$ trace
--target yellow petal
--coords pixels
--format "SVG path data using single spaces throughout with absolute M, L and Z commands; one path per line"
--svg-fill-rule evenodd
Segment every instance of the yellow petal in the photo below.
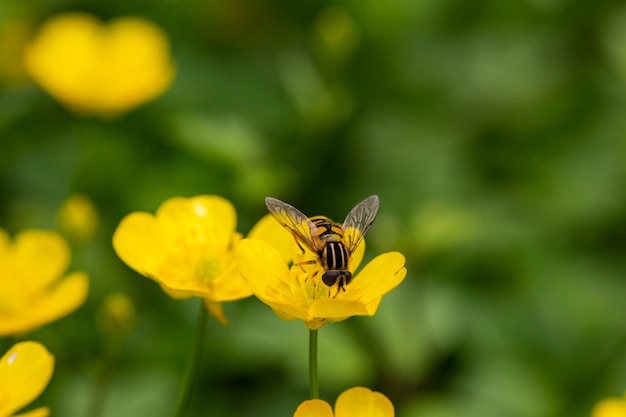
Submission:
M 235 251 L 235 255 L 240 273 L 249 284 L 254 294 L 265 299 L 278 301 L 280 294 L 281 285 L 289 287 L 288 279 L 290 278 L 289 271 L 280 254 L 275 248 L 266 242 L 258 239 L 243 239 L 238 245 Z
M 290 262 L 293 258 L 293 248 L 295 245 L 295 241 L 293 235 L 277 222 L 275 218 L 270 214 L 266 215 L 257 222 L 248 235 L 248 238 L 259 239 L 266 241 L 277 249 L 286 264 Z
M 210 314 L 214 317 L 223 325 L 227 325 L 228 321 L 224 314 L 222 304 L 218 302 L 214 302 L 210 300 L 205 299 L 204 302 L 206 307 Z
M 308 303 L 304 292 L 294 291 L 296 284 L 279 252 L 271 245 L 261 239 L 243 239 L 236 248 L 235 255 L 240 272 L 249 285 L 255 296 L 275 310 L 283 312 L 288 316 L 304 319 L 308 318 Z
M 288 303 L 283 303 L 275 301 L 269 302 L 261 298 L 258 298 L 262 301 L 270 306 L 278 316 L 286 320 L 290 320 L 299 319 L 306 321 L 312 319 L 308 314 L 305 309 L 298 305 L 292 305 Z
M 359 301 L 333 298 L 324 298 L 313 302 L 309 310 L 309 314 L 314 317 L 321 318 L 327 318 L 334 321 L 356 315 L 369 315 L 368 311 L 363 303 Z
M 15 417 L 48 417 L 50 414 L 50 409 L 47 407 L 41 407 L 34 410 L 14 416 Z
M 74 311 L 83 304 L 87 296 L 89 283 L 87 274 L 83 272 L 73 272 L 58 283 L 42 301 L 38 308 L 38 316 L 42 319 L 48 322 L 53 321 Z
M 595 406 L 592 412 L 592 417 L 626 417 L 626 399 L 610 398 L 601 401 Z
M 47 292 L 41 294 L 29 300 L 29 304 L 18 306 L 13 310 L 3 311 L 0 317 L 0 336 L 12 335 L 26 332 L 56 320 L 72 312 L 82 305 L 86 298 L 88 290 L 88 276 L 83 272 L 75 272 L 70 274 Z
M 354 251 L 351 256 L 350 261 L 349 270 L 354 274 L 360 265 L 364 256 L 366 244 L 365 245 L 365 240 L 364 238 Z
M 70 249 L 65 240 L 56 232 L 41 230 L 27 230 L 16 235 L 13 247 L 14 251 L 11 255 L 14 261 L 14 279 L 19 282 L 22 292 L 29 292 L 47 287 L 61 276 L 69 266 L 70 256 Z
M 366 305 L 371 304 L 400 284 L 406 275 L 406 270 L 404 267 L 405 259 L 403 255 L 397 252 L 390 252 L 378 256 L 368 263 L 365 267 L 353 280 L 346 289 L 342 298 L 345 299 L 357 300 Z
M 299 319 L 306 320 L 308 316 L 298 309 L 294 309 L 287 305 L 283 305 L 276 303 L 276 308 L 272 309 L 276 315 L 280 318 L 284 320 L 288 320 L 289 321 Z
M 220 263 L 219 267 L 221 271 L 219 275 L 215 276 L 209 281 L 202 280 L 195 272 L 190 271 L 184 267 L 180 268 L 178 272 L 171 265 L 177 265 L 176 260 L 172 261 L 168 272 L 162 268 L 160 272 L 153 277 L 167 294 L 176 299 L 185 299 L 191 297 L 201 297 L 214 302 L 221 302 L 238 300 L 252 295 L 252 291 L 248 284 L 237 270 L 234 261 L 234 254 L 225 259 L 214 261 Z
M 382 394 L 363 387 L 356 387 L 347 390 L 338 396 L 335 406 L 335 417 L 394 417 L 394 407 L 390 400 Z
M 301 403 L 295 412 L 293 417 L 333 417 L 332 407 L 326 402 L 322 400 L 317 399 L 315 400 L 308 400 Z M 357 417 L 355 414 L 353 417 Z
M 311 319 L 305 320 L 305 324 L 309 329 L 314 330 L 321 328 L 327 321 L 328 320 L 324 319 L 314 318 L 316 319 Z
M 38 397 L 47 385 L 52 375 L 54 364 L 54 358 L 41 343 L 27 341 L 16 344 L 0 359 L 0 392 L 2 396 L 0 403 L 0 416 L 8 416 L 20 409 Z
M 75 109 L 107 115 L 122 112 L 151 99 L 163 92 L 172 81 L 174 69 L 170 61 L 169 43 L 164 32 L 154 24 L 142 18 L 131 17 L 116 19 L 107 26 L 91 15 L 84 13 L 65 13 L 53 17 L 43 25 L 38 34 L 25 51 L 25 65 L 31 77 L 53 96 Z
M 366 304 L 365 305 L 366 310 L 367 308 L 368 314 L 368 315 L 373 316 L 376 312 L 382 299 L 382 296 L 381 296 Z
M 386 396 L 381 393 L 377 392 L 373 392 L 374 414 L 373 412 L 372 417 L 394 417 L 395 413 L 394 407 L 392 403 Z
M 93 87 L 98 83 L 97 73 L 102 70 L 97 68 L 100 28 L 98 20 L 94 17 L 85 13 L 69 13 L 58 15 L 48 21 L 43 25 L 34 41 L 25 50 L 25 65 L 31 77 L 46 90 L 56 98 L 72 106 L 79 107 L 94 107 L 94 100 Z
M 238 270 L 238 266 L 235 260 L 234 253 L 229 250 L 227 255 L 224 255 L 220 260 L 220 274 L 214 277 L 209 284 L 210 293 L 205 293 L 207 298 L 217 302 L 230 301 L 236 300 L 247 297 L 253 294 L 250 287 Z
M 160 227 L 167 237 L 177 239 L 176 244 L 204 245 L 211 249 L 227 249 L 232 245 L 236 227 L 236 213 L 232 204 L 222 197 L 205 195 L 191 198 L 172 198 L 163 203 L 158 209 L 156 214 Z
M 9 235 L 4 229 L 0 228 L 0 258 L 2 255 L 7 249 L 9 245 L 10 240 L 10 236 Z
M 145 276 L 154 278 L 158 273 L 159 267 L 161 263 L 167 256 L 166 246 L 162 238 L 158 224 L 154 216 L 148 213 L 140 212 L 136 212 L 128 215 L 121 221 L 114 233 L 113 238 L 113 246 L 118 256 L 129 266 L 136 271 Z
M 163 291 L 168 295 L 173 298 L 178 300 L 182 300 L 187 299 L 193 296 L 201 296 L 198 294 L 192 294 L 191 295 L 189 291 L 184 291 L 173 289 L 162 283 L 158 283 Z
M 170 61 L 169 45 L 166 34 L 155 24 L 145 19 L 137 17 L 124 17 L 111 21 L 102 40 L 101 60 L 107 65 L 107 71 L 98 71 L 102 78 L 102 85 L 98 91 L 102 108 L 117 111 L 131 108 L 163 93 L 171 83 L 174 76 L 174 69 Z

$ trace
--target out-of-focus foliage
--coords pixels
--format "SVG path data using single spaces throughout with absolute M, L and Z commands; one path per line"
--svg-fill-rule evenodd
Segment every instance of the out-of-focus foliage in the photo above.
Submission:
M 85 305 L 71 315 L 26 335 L 43 343 L 56 358 L 55 374 L 36 405 L 49 405 L 56 416 L 87 416 L 103 363 L 111 369 L 103 416 L 170 416 L 191 344 L 197 300 L 177 301 L 165 296 L 156 284 L 126 267 L 112 249 L 112 234 L 122 217 L 134 211 L 152 212 L 171 197 L 218 194 L 233 202 L 238 213 L 238 231 L 245 234 L 266 211 L 262 199 L 269 194 L 294 205 L 309 215 L 324 214 L 340 222 L 355 203 L 371 193 L 381 196 L 381 212 L 369 233 L 365 263 L 375 254 L 396 250 L 406 255 L 408 275 L 400 286 L 382 300 L 375 317 L 354 317 L 319 330 L 321 398 L 331 402 L 348 387 L 365 386 L 388 396 L 400 417 L 588 416 L 601 398 L 620 397 L 626 388 L 626 8 L 617 0 L 594 2 L 565 0 L 391 1 L 356 0 L 291 2 L 274 0 L 28 1 L 0 1 L 0 226 L 12 235 L 29 228 L 56 229 L 58 210 L 69 196 L 79 192 L 93 200 L 100 221 L 92 241 L 74 247 L 71 270 L 86 270 L 90 277 L 90 293 Z M 47 19 L 65 12 L 86 12 L 105 23 L 132 15 L 155 23 L 168 37 L 176 73 L 172 86 L 159 97 L 108 120 L 72 113 L 26 76 L 20 53 Z M 226 305 L 227 328 L 212 320 L 192 415 L 288 417 L 307 396 L 307 328 L 300 322 L 281 321 L 260 301 L 251 298 Z M 103 303 L 110 292 L 127 293 L 134 305 L 134 326 L 111 367 L 107 344 L 112 336 L 97 325 Z M 16 340 L 4 338 L 0 343 L 5 352 Z

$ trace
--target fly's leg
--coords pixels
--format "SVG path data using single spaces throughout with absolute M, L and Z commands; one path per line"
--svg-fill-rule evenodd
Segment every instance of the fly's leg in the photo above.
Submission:
M 303 265 L 311 265 L 317 263 L 317 261 L 315 260 L 308 260 L 310 261 L 305 261 L 294 264 L 297 266 L 299 266 L 303 273 L 304 272 L 308 272 L 304 269 Z M 319 272 L 316 272 L 316 276 L 317 274 Z
M 345 287 L 346 283 L 347 284 L 345 276 L 340 276 L 337 282 L 337 291 L 333 297 L 331 298 L 336 298 L 338 294 L 342 291 L 345 293 L 346 292 Z M 331 287 L 329 287 L 329 292 L 328 296 L 330 297 Z
M 315 260 L 308 260 L 310 261 L 306 261 L 300 262 L 296 264 L 295 265 L 299 266 L 302 271 L 302 272 L 307 273 L 307 276 L 304 281 L 305 283 L 308 279 L 308 274 L 303 265 L 310 265 L 315 264 L 318 262 Z M 317 270 L 312 276 L 311 278 L 316 278 L 319 273 L 321 271 Z
M 305 250 L 302 246 L 299 241 L 295 236 L 294 234 L 294 238 L 295 242 L 302 252 L 302 256 L 303 255 L 305 254 Z
M 332 295 L 332 298 L 336 298 L 337 296 L 341 291 L 346 292 L 345 288 L 342 286 L 338 286 L 337 291 L 333 297 Z M 331 287 L 329 287 L 329 296 L 330 298 Z
M 319 261 L 315 260 L 308 260 L 310 261 L 305 261 L 294 264 L 295 265 L 299 266 L 302 271 L 302 272 L 306 273 L 307 272 L 303 266 L 304 265 L 312 265 L 317 263 Z M 294 237 L 295 242 L 302 252 L 302 256 L 303 255 L 307 252 L 305 250 L 300 243 L 297 238 Z M 320 271 L 318 269 L 312 277 L 313 278 L 314 278 L 318 275 Z M 304 281 L 305 283 L 308 279 L 308 276 L 307 276 Z

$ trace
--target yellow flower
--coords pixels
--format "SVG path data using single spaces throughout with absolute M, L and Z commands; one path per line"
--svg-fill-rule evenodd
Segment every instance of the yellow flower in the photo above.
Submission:
M 176 298 L 182 298 L 195 296 L 204 298 L 207 307 L 213 316 L 225 324 L 226 320 L 220 303 L 248 297 L 252 294 L 247 284 L 237 271 L 233 250 L 242 237 L 236 230 L 236 216 L 235 209 L 229 201 L 217 196 L 204 195 L 191 198 L 173 198 L 163 203 L 158 209 L 155 215 L 143 212 L 131 213 L 122 220 L 113 236 L 113 246 L 119 257 L 130 267 L 141 274 L 158 282 L 166 293 Z
M 95 207 L 91 200 L 86 196 L 82 194 L 71 194 L 64 202 L 59 209 L 57 216 L 59 226 L 61 230 L 69 239 L 78 243 L 85 243 L 92 239 L 98 226 L 98 215 Z
M 331 406 L 326 402 L 320 399 L 303 401 L 297 409 L 293 417 L 394 417 L 394 408 L 392 403 L 386 396 L 382 394 L 363 387 L 354 387 L 343 392 L 336 400 L 334 414 Z
M 100 312 L 99 321 L 103 331 L 110 335 L 123 335 L 128 334 L 134 325 L 135 317 L 134 305 L 131 299 L 123 293 L 112 293 L 107 295 L 102 304 Z
M 397 252 L 391 252 L 380 255 L 367 264 L 343 291 L 321 284 L 322 267 L 319 263 L 304 265 L 300 264 L 318 257 L 307 249 L 304 254 L 293 238 L 272 216 L 267 215 L 254 228 L 247 239 L 242 240 L 235 251 L 240 272 L 247 281 L 254 294 L 263 302 L 271 307 L 278 316 L 286 320 L 301 319 L 311 329 L 320 328 L 326 321 L 337 322 L 355 315 L 374 315 L 383 296 L 401 283 L 406 274 L 404 256 Z M 350 271 L 354 274 L 363 257 L 365 245 L 363 241 L 353 255 L 350 264 Z
M 29 331 L 67 315 L 82 305 L 86 298 L 88 287 L 88 276 L 83 272 L 74 272 L 61 279 L 59 279 L 68 267 L 70 260 L 70 249 L 61 236 L 54 232 L 41 230 L 29 230 L 19 233 L 11 243 L 7 232 L 0 228 L 0 336 L 19 334 Z
M 45 407 L 38 408 L 29 412 L 17 415 L 12 414 L 31 402 L 40 395 L 47 385 L 52 376 L 54 365 L 54 358 L 42 344 L 36 342 L 26 341 L 14 345 L 0 360 L 0 417 L 45 417 L 49 415 L 49 409 Z
M 361 40 L 361 34 L 354 20 L 346 10 L 340 7 L 333 5 L 322 9 L 315 19 L 315 32 L 321 51 L 332 64 L 343 64 L 355 50 L 358 46 Z
M 611 398 L 605 399 L 599 402 L 594 408 L 592 413 L 592 417 L 626 417 L 626 394 L 624 398 Z
M 0 22 L 0 81 L 8 83 L 18 83 L 28 80 L 21 56 L 31 34 L 32 29 L 29 23 L 16 17 L 7 17 L 3 15 L 3 19 Z
M 103 24 L 94 16 L 84 13 L 65 13 L 53 17 L 44 23 L 38 34 L 26 48 L 24 56 L 26 68 L 33 80 L 54 97 L 71 108 L 80 112 L 107 116 L 125 112 L 162 94 L 172 82 L 175 71 L 171 62 L 169 44 L 166 34 L 152 22 L 140 17 L 124 17 L 113 20 L 107 25 Z

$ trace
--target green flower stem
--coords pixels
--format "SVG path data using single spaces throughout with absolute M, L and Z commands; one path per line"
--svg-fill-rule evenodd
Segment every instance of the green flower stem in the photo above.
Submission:
M 185 373 L 179 392 L 176 408 L 173 417 L 183 417 L 186 413 L 190 405 L 194 386 L 196 382 L 201 360 L 204 341 L 205 330 L 208 318 L 208 313 L 203 301 L 201 300 L 196 324 L 194 345 Z
M 113 337 L 113 339 L 107 339 L 105 349 L 102 358 L 98 364 L 97 372 L 91 398 L 88 405 L 88 415 L 92 417 L 98 417 L 103 414 L 106 396 L 108 390 L 121 352 L 122 337 Z
M 318 363 L 317 359 L 318 335 L 318 329 L 309 329 L 309 377 L 310 399 L 318 399 L 319 397 Z

